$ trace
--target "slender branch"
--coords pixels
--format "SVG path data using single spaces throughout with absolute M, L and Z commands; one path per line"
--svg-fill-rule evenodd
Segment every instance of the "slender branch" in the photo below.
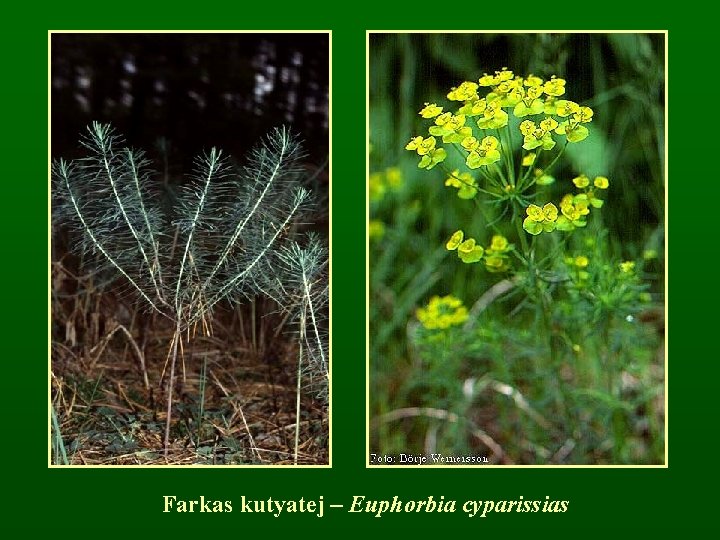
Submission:
M 275 166 L 269 179 L 266 183 L 265 187 L 260 195 L 257 199 L 253 207 L 243 221 L 238 224 L 233 234 L 228 241 L 222 253 L 210 274 L 204 282 L 200 292 L 201 296 L 229 255 L 234 245 L 247 224 L 256 212 L 276 178 L 284 159 L 288 144 L 288 140 L 285 132 L 283 130 L 282 139 L 282 147 Z M 259 181 L 265 156 L 263 152 L 263 161 L 258 168 L 257 176 L 254 181 Z
M 172 398 L 175 372 L 175 368 L 177 357 L 178 343 L 182 338 L 179 317 L 176 326 L 172 346 L 172 356 L 170 373 L 167 385 L 168 391 L 166 418 L 166 426 L 164 444 L 164 449 L 165 457 L 167 458 L 169 450 L 170 433 L 172 409 Z
M 191 224 L 183 256 L 178 274 L 175 297 L 175 302 L 176 312 L 179 319 L 181 314 L 180 303 L 180 291 L 185 265 L 195 229 L 201 212 L 204 206 L 207 194 L 212 177 L 216 169 L 221 153 L 212 147 L 210 154 L 206 160 L 208 168 L 207 178 L 206 178 L 202 194 L 198 203 L 196 211 Z
M 305 290 L 305 294 L 312 322 L 314 332 L 321 358 L 324 372 L 327 372 L 325 355 L 319 334 L 317 322 L 315 316 L 312 299 L 310 293 L 310 289 L 305 271 L 303 267 L 302 277 Z
M 108 135 L 108 129 L 104 129 L 101 125 L 95 123 L 93 126 L 97 142 L 101 152 L 103 165 L 119 208 L 123 217 L 138 245 L 138 246 L 149 272 L 158 298 L 162 298 L 162 294 L 154 275 L 153 267 L 150 263 L 140 238 L 127 213 L 126 209 L 118 192 L 117 185 L 112 169 L 108 160 L 108 153 L 110 150 L 110 145 L 106 144 L 106 138 Z
M 296 425 L 294 447 L 294 464 L 298 465 L 299 436 L 300 428 L 301 391 L 302 361 L 303 363 L 303 343 L 305 332 L 305 315 L 304 311 L 301 315 L 301 334 L 299 342 L 299 349 L 296 394 Z
M 164 304 L 167 304 L 162 293 L 162 273 L 160 259 L 158 249 L 158 242 L 155 238 L 144 203 L 139 181 L 139 170 L 134 157 L 133 152 L 129 149 L 125 149 L 132 173 L 134 183 L 143 218 L 145 223 L 153 250 L 154 258 L 154 266 L 149 268 L 158 296 Z M 160 283 L 160 287 L 158 287 L 154 276 L 157 274 Z
M 264 246 L 262 250 L 248 266 L 225 284 L 220 290 L 208 303 L 208 310 L 212 308 L 215 304 L 228 294 L 230 290 L 234 287 L 249 274 L 259 261 L 263 259 L 278 237 L 293 217 L 309 193 L 301 188 L 298 192 L 294 205 L 288 214 L 282 225 L 278 227 L 275 233 L 268 243 Z M 191 321 L 197 320 L 197 314 Z
M 103 255 L 131 284 L 149 304 L 153 309 L 162 315 L 171 319 L 173 318 L 167 314 L 158 307 L 141 288 L 113 258 L 98 240 L 86 221 L 80 209 L 70 185 L 67 166 L 62 159 L 59 164 L 60 173 L 64 181 L 75 212 L 79 219 L 86 233 L 91 240 L 93 244 Z

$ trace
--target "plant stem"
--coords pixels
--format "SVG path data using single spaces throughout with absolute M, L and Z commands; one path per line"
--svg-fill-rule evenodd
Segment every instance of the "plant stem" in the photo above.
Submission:
M 166 424 L 164 444 L 164 454 L 166 459 L 168 457 L 170 437 L 170 432 L 172 408 L 172 399 L 176 361 L 177 359 L 177 354 L 178 344 L 181 338 L 182 340 L 179 317 L 178 319 L 174 335 L 172 347 L 173 347 L 170 373 L 167 385 L 168 390 Z
M 254 355 L 258 354 L 257 353 L 257 346 L 256 323 L 256 300 L 254 297 L 251 301 L 251 328 L 252 350 Z
M 555 157 L 545 169 L 543 169 L 544 173 L 548 174 L 547 173 L 554 165 L 563 154 L 568 145 L 568 141 L 566 140 L 565 144 Z
M 298 464 L 299 437 L 300 429 L 300 419 L 301 397 L 301 380 L 303 356 L 303 343 L 305 339 L 305 333 L 306 329 L 305 324 L 305 313 L 303 309 L 300 321 L 300 330 L 299 349 L 296 394 L 296 425 L 294 447 L 294 465 Z
M 523 255 L 526 260 L 529 260 L 530 254 L 529 246 L 528 245 L 526 236 L 520 220 L 517 214 L 514 220 L 516 227 L 517 233 L 522 246 L 523 251 Z
M 542 152 L 542 146 L 536 150 L 536 156 L 533 163 L 529 166 L 528 166 L 526 171 L 520 175 L 520 179 L 516 186 L 516 190 L 521 194 L 524 190 L 524 186 L 525 182 L 531 174 L 535 169 L 539 159 Z
M 202 424 L 204 416 L 204 406 L 206 386 L 207 360 L 207 353 L 203 357 L 203 362 L 200 380 L 200 402 L 198 408 L 198 416 L 197 423 L 198 427 L 197 436 L 196 449 L 200 447 L 202 428 Z

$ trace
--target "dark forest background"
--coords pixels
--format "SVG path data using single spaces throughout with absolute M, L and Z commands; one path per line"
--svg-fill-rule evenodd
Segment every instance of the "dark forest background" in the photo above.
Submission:
M 91 121 L 110 122 L 132 145 L 149 151 L 169 142 L 169 163 L 187 173 L 193 156 L 212 146 L 217 146 L 235 156 L 241 156 L 274 126 L 287 125 L 301 135 L 309 160 L 316 163 L 325 161 L 328 150 L 328 34 L 293 34 L 134 34 L 53 34 L 51 42 L 51 127 L 53 157 L 74 158 L 81 154 L 77 137 Z

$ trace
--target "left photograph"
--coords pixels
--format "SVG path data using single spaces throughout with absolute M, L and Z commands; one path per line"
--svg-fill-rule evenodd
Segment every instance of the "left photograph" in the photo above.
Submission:
M 331 393 L 329 236 L 330 180 L 330 32 L 114 33 L 49 32 L 49 466 L 329 466 Z

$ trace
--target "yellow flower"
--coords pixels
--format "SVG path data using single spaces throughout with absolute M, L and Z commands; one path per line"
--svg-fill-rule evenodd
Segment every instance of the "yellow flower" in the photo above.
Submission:
M 490 248 L 494 252 L 501 252 L 505 251 L 508 247 L 508 240 L 504 236 L 500 235 L 494 235 L 492 238 Z
M 502 107 L 512 107 L 518 104 L 523 99 L 524 91 L 522 84 L 522 78 L 518 77 L 513 79 L 512 72 L 504 69 L 502 72 L 496 72 L 496 76 L 499 82 L 487 96 L 487 101 L 490 102 L 499 98 Z
M 502 104 L 500 99 L 494 99 L 486 105 L 485 109 L 483 112 L 483 117 L 476 122 L 481 129 L 498 129 L 507 125 L 508 121 L 508 114 L 502 110 Z
M 408 150 L 415 150 L 422 158 L 418 164 L 419 168 L 431 169 L 441 162 L 445 160 L 447 156 L 445 149 L 441 148 L 436 148 L 436 141 L 435 137 L 431 136 L 425 139 L 420 136 L 414 138 L 404 147 Z
M 658 254 L 657 250 L 653 249 L 647 249 L 643 251 L 643 259 L 648 260 L 658 258 Z
M 558 210 L 556 206 L 552 203 L 548 203 L 543 206 L 542 210 L 543 216 L 545 221 L 552 222 L 556 221 L 558 216 Z
M 593 114 L 593 110 L 589 107 L 583 106 L 585 107 L 579 107 L 579 110 L 573 114 L 573 118 L 577 121 L 582 123 L 586 123 L 592 121 Z
M 435 117 L 442 113 L 443 107 L 439 107 L 434 103 L 430 104 L 426 102 L 424 107 L 419 113 L 422 117 L 427 119 Z
M 423 141 L 423 137 L 421 136 L 417 136 L 412 138 L 408 144 L 406 145 L 405 149 L 410 150 L 417 150 L 422 143 Z
M 442 136 L 443 142 L 449 142 L 454 143 L 461 142 L 463 138 L 471 136 L 473 130 L 469 127 L 464 127 L 466 120 L 465 114 L 452 114 L 448 112 L 438 116 L 435 120 L 436 125 L 429 127 L 429 133 L 434 136 Z
M 485 110 L 487 107 L 487 100 L 484 98 L 482 98 L 472 104 L 472 106 L 471 111 L 473 115 L 476 115 L 483 114 Z
M 501 156 L 499 150 L 497 150 L 499 142 L 494 136 L 485 136 L 482 140 L 477 148 L 471 151 L 467 157 L 466 164 L 469 168 L 474 169 L 484 165 L 489 165 L 501 159 Z
M 557 97 L 563 95 L 565 92 L 565 88 L 566 80 L 552 76 L 551 79 L 544 84 L 544 92 L 549 95 Z
M 528 120 L 524 120 L 526 121 L 521 122 L 519 128 L 521 132 L 524 136 L 532 135 L 536 128 L 535 122 Z
M 620 263 L 619 267 L 622 273 L 628 274 L 633 272 L 635 267 L 635 262 L 631 261 L 626 261 L 621 263 Z
M 524 98 L 525 103 L 529 106 L 534 100 L 539 98 L 543 95 L 544 91 L 543 86 L 541 85 L 539 86 L 531 86 L 524 90 Z
M 544 91 L 542 86 L 532 86 L 527 89 L 525 96 L 526 102 L 529 106 L 532 101 L 538 99 L 542 95 Z
M 588 215 L 590 211 L 589 208 L 589 202 L 586 200 L 579 199 L 581 200 L 576 200 L 574 204 L 575 208 L 581 216 Z
M 470 238 L 462 242 L 457 248 L 459 252 L 464 253 L 471 253 L 474 249 L 476 245 L 476 242 L 474 238 Z
M 460 173 L 459 169 L 455 169 L 452 174 L 445 181 L 445 186 L 449 186 L 458 188 L 458 197 L 462 199 L 471 199 L 477 194 L 476 182 L 470 173 L 466 172 Z
M 465 125 L 466 120 L 465 115 L 459 114 L 452 116 L 448 123 L 448 127 L 454 131 L 458 130 Z
M 535 152 L 531 152 L 529 153 L 523 157 L 522 162 L 522 166 L 529 167 L 533 165 L 537 156 Z
M 400 168 L 396 167 L 388 167 L 385 172 L 386 179 L 388 186 L 395 189 L 399 188 L 402 184 L 402 173 Z
M 519 128 L 524 137 L 523 146 L 524 150 L 532 150 L 541 146 L 545 150 L 551 150 L 556 144 L 552 137 L 551 131 L 558 126 L 557 121 L 549 117 L 540 122 L 539 126 L 532 121 L 528 120 L 521 122 Z
M 494 150 L 498 147 L 498 139 L 493 136 L 484 137 L 480 144 L 481 149 L 487 152 Z
M 417 153 L 422 156 L 427 154 L 434 150 L 436 145 L 436 141 L 435 137 L 431 136 L 424 139 L 417 149 Z
M 458 230 L 453 234 L 446 244 L 446 249 L 450 251 L 457 249 L 459 245 L 463 242 L 464 234 L 462 230 Z
M 579 268 L 583 268 L 587 267 L 589 263 L 589 259 L 585 256 L 580 255 L 574 258 L 574 265 Z
M 556 227 L 556 222 L 558 218 L 558 208 L 552 203 L 547 203 L 541 209 L 538 205 L 530 204 L 526 210 L 527 216 L 523 223 L 523 228 L 529 233 L 536 236 L 542 232 L 552 232 Z
M 451 112 L 445 112 L 437 117 L 435 120 L 435 124 L 439 126 L 442 126 L 449 122 L 453 115 Z
M 485 73 L 479 80 L 479 85 L 484 87 L 493 86 L 499 83 L 500 81 L 499 77 L 491 75 Z
M 425 328 L 431 330 L 439 330 L 446 329 L 452 326 L 460 325 L 466 321 L 468 317 L 468 311 L 463 305 L 461 300 L 453 296 L 449 295 L 444 297 L 433 296 L 425 307 L 420 308 L 415 312 L 418 319 Z
M 572 114 L 578 113 L 580 110 L 580 106 L 576 103 L 572 101 L 566 100 L 558 100 L 556 103 L 556 114 L 562 117 L 566 117 Z
M 538 206 L 534 204 L 530 204 L 526 210 L 527 215 L 531 220 L 539 223 L 544 221 L 545 217 L 543 211 L 543 209 Z
M 501 255 L 509 251 L 512 247 L 504 236 L 500 234 L 495 234 L 490 242 L 490 246 L 488 246 L 487 251 L 487 255 Z
M 374 201 L 379 200 L 383 198 L 387 190 L 382 174 L 377 172 L 369 175 L 368 184 L 369 191 L 369 195 L 370 199 Z
M 562 121 L 554 132 L 560 135 L 565 135 L 569 143 L 577 143 L 587 138 L 589 134 L 589 130 L 584 126 L 574 117 L 578 116 L 574 114 L 573 119 Z
M 500 82 L 507 81 L 513 79 L 514 75 L 512 71 L 507 70 L 507 68 L 503 67 L 501 71 L 496 71 L 496 74 Z
M 476 150 L 480 145 L 480 143 L 475 136 L 465 137 L 461 143 L 462 147 L 469 151 Z
M 517 101 L 513 110 L 513 113 L 516 117 L 521 118 L 530 115 L 534 115 L 542 113 L 544 110 L 544 103 L 540 98 L 543 93 L 543 86 L 531 86 L 525 90 L 521 87 L 516 92 L 521 95 L 522 99 Z
M 609 180 L 605 177 L 601 176 L 599 176 L 595 178 L 593 183 L 596 188 L 601 189 L 607 189 L 609 186 Z
M 484 261 L 486 268 L 486 270 L 492 273 L 495 273 L 507 271 L 509 267 L 509 263 L 506 256 L 498 255 L 490 255 L 485 257 Z
M 450 251 L 457 250 L 458 257 L 466 264 L 474 263 L 480 261 L 484 254 L 484 248 L 476 244 L 476 240 L 473 238 L 468 238 L 464 240 L 464 234 L 462 230 L 457 230 L 451 237 L 446 244 L 446 249 Z
M 447 95 L 447 99 L 454 101 L 469 101 L 478 99 L 477 91 L 478 87 L 478 84 L 469 81 L 465 81 L 457 88 L 453 87 Z
M 525 78 L 524 83 L 524 85 L 532 88 L 533 87 L 542 87 L 543 83 L 543 79 L 532 74 L 529 75 L 529 76 Z
M 540 122 L 540 127 L 543 131 L 545 133 L 552 131 L 558 127 L 558 123 L 553 117 L 549 117 L 544 120 Z
M 573 182 L 576 187 L 581 189 L 589 186 L 590 182 L 587 176 L 583 174 L 577 177 L 573 178 Z
M 379 220 L 371 220 L 368 225 L 368 234 L 371 239 L 381 239 L 385 232 L 385 227 L 383 222 Z
M 494 93 L 502 95 L 505 95 L 514 90 L 515 88 L 514 84 L 510 81 L 503 81 L 494 89 Z
M 561 212 L 568 220 L 572 221 L 576 221 L 580 219 L 581 215 L 579 209 L 572 204 L 568 204 L 570 205 L 565 205 L 561 207 Z

